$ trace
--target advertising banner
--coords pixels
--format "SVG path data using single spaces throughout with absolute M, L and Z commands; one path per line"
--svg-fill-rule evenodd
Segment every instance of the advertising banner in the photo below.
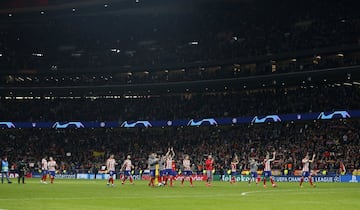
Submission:
M 95 179 L 95 174 L 90 174 L 80 173 L 76 175 L 76 179 Z M 96 174 L 96 179 L 102 180 L 106 180 L 109 179 L 109 174 Z M 115 175 L 113 176 L 114 180 L 116 180 L 116 176 Z
M 18 128 L 42 128 L 63 129 L 102 128 L 112 128 L 116 127 L 129 128 L 137 128 L 141 127 L 145 128 L 156 127 L 170 127 L 181 126 L 188 127 L 211 126 L 235 124 L 258 124 L 267 123 L 290 122 L 294 122 L 308 120 L 322 120 L 341 119 L 360 118 L 360 110 L 338 110 L 336 111 L 326 111 L 310 113 L 276 114 L 269 113 L 268 115 L 262 115 L 227 118 L 209 118 L 191 119 L 163 120 L 161 121 L 145 120 L 130 121 L 126 120 L 121 122 L 113 121 L 100 122 L 94 121 L 67 121 L 45 122 L 22 122 L 0 121 L 0 128 L 5 128 L 9 129 Z
M 314 182 L 340 182 L 340 177 L 338 176 L 316 176 L 312 177 Z M 275 182 L 300 182 L 301 176 L 273 176 Z M 231 179 L 231 175 L 214 175 L 214 181 L 218 181 L 216 180 L 223 181 L 230 181 Z M 246 182 L 252 177 L 248 176 L 240 175 L 236 175 L 236 181 L 239 182 Z M 304 182 L 308 182 L 309 181 L 307 177 L 305 179 L 304 177 Z
M 358 183 L 360 183 L 360 176 L 350 175 L 343 175 L 345 176 L 340 176 L 340 181 L 343 182 Z

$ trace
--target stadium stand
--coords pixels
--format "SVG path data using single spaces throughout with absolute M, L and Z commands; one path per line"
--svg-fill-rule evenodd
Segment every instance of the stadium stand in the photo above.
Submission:
M 174 4 L 161 0 L 138 4 L 128 1 L 109 1 L 109 5 L 94 1 L 90 4 L 66 1 L 41 2 L 33 1 L 34 5 L 11 5 L 8 0 L 0 2 L 0 108 L 0 121 L 78 121 L 169 120 L 191 118 L 248 116 L 266 114 L 278 114 L 360 109 L 360 76 L 359 72 L 360 52 L 359 17 L 355 1 L 350 1 L 345 8 L 341 2 L 330 0 L 306 1 L 294 8 L 293 2 L 281 1 L 281 6 L 273 10 L 266 10 L 269 1 L 237 1 L 227 0 L 227 5 L 219 0 L 182 0 Z M 164 153 L 168 146 L 174 146 L 178 162 L 184 154 L 190 154 L 196 170 L 201 174 L 204 155 L 211 153 L 216 157 L 217 169 L 228 169 L 230 159 L 234 153 L 239 154 L 241 161 L 241 169 L 247 169 L 249 155 L 262 159 L 267 151 L 279 151 L 275 168 L 283 171 L 286 164 L 291 162 L 297 170 L 306 151 L 316 153 L 318 157 L 313 169 L 324 169 L 337 174 L 341 160 L 349 170 L 359 169 L 359 119 L 350 120 L 308 121 L 296 123 L 274 123 L 258 125 L 215 126 L 192 128 L 90 129 L 0 129 L 0 154 L 9 154 L 10 162 L 26 156 L 27 160 L 34 163 L 32 170 L 37 170 L 38 162 L 44 154 L 51 155 L 60 161 L 62 171 L 73 173 L 90 170 L 93 165 L 102 165 L 110 153 L 115 153 L 117 160 L 123 160 L 127 154 L 131 154 L 137 171 L 146 169 L 146 159 L 150 152 Z

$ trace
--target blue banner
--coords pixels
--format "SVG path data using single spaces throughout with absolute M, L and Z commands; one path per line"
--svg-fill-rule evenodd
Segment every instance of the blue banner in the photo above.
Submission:
M 263 115 L 259 115 L 247 117 L 223 118 L 213 118 L 191 119 L 174 120 L 152 121 L 145 120 L 117 122 L 117 121 L 96 122 L 80 121 L 68 121 L 64 122 L 60 121 L 54 122 L 22 122 L 0 121 L 0 128 L 6 128 L 10 129 L 15 128 L 47 128 L 60 129 L 73 128 L 77 129 L 86 128 L 114 128 L 118 127 L 127 128 L 137 128 L 141 127 L 146 128 L 157 127 L 184 126 L 192 127 L 225 125 L 234 124 L 232 125 L 241 124 L 259 124 L 268 123 L 291 122 L 314 120 L 348 119 L 356 118 L 360 118 L 360 110 L 340 110 L 336 111 L 330 111 L 296 114 L 285 114 L 279 115 L 275 114 Z
M 345 175 L 340 177 L 341 182 L 349 182 L 356 183 L 360 182 L 360 176 L 350 175 Z

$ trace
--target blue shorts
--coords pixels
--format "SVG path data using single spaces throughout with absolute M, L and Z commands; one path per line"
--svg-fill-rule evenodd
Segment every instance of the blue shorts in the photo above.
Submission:
M 124 170 L 124 176 L 128 176 L 126 177 L 131 176 L 132 176 L 132 175 L 130 170 L 126 170 L 125 172 Z
M 174 174 L 172 169 L 165 169 L 164 175 L 170 176 L 174 176 L 172 175 Z
M 263 173 L 264 177 L 270 177 L 272 175 L 271 172 L 272 171 L 264 171 Z
M 256 172 L 251 172 L 251 177 L 256 178 L 258 177 L 258 173 Z
M 55 171 L 50 171 L 48 172 L 50 176 L 55 177 Z
M 231 176 L 236 176 L 238 174 L 235 170 L 234 172 L 231 172 Z
M 154 179 L 155 175 L 155 171 L 157 170 L 153 169 L 150 169 L 150 170 L 149 174 L 151 178 L 152 176 Z
M 42 170 L 42 175 L 47 175 L 48 174 L 48 170 Z
M 111 178 L 114 174 L 115 176 L 115 171 L 109 171 L 109 175 Z
M 310 172 L 308 171 L 303 171 L 302 174 L 303 177 L 309 177 L 310 176 Z
M 186 176 L 191 176 L 192 175 L 192 171 L 188 170 L 184 170 L 186 171 L 183 171 L 183 175 Z
M 159 171 L 159 176 L 161 177 L 165 175 L 165 170 L 164 169 Z

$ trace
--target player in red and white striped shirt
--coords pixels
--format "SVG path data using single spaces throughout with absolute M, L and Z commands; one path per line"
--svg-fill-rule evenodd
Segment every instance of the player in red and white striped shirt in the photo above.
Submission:
M 273 152 L 273 158 L 269 159 L 269 153 L 267 153 L 266 157 L 263 162 L 264 164 L 264 176 L 263 181 L 265 189 L 266 187 L 266 179 L 269 178 L 271 182 L 273 187 L 276 187 L 276 185 L 273 179 L 271 172 L 271 162 L 275 160 L 275 156 L 276 152 Z
M 310 171 L 310 163 L 312 163 L 314 161 L 315 155 L 314 153 L 313 156 L 311 160 L 309 158 L 309 154 L 307 153 L 305 157 L 302 161 L 303 166 L 302 171 L 302 176 L 300 182 L 300 187 L 302 187 L 302 183 L 303 183 L 305 177 L 308 177 L 310 185 L 314 187 L 316 186 L 313 183 Z
M 230 183 L 232 184 L 236 182 L 237 168 L 237 164 L 239 163 L 238 159 L 238 155 L 237 157 L 236 153 L 232 161 L 231 162 L 231 178 Z
M 42 174 L 41 183 L 47 184 L 46 183 L 46 182 L 48 171 L 48 163 L 46 159 L 47 159 L 47 156 L 46 156 L 42 158 L 41 165 Z
M 115 173 L 115 168 L 116 162 L 114 158 L 114 155 L 109 155 L 111 156 L 107 159 L 106 164 L 107 169 L 109 173 L 109 178 L 107 184 L 109 186 L 111 182 L 112 186 L 114 186 L 114 181 L 113 176 L 114 176 L 116 172 Z
M 128 155 L 126 160 L 124 162 L 121 168 L 123 170 L 125 170 L 124 173 L 122 181 L 122 183 L 123 185 L 128 177 L 130 181 L 130 184 L 133 184 L 133 180 L 132 176 L 131 171 L 134 167 L 132 164 L 131 159 L 131 157 L 132 156 Z
M 184 170 L 183 171 L 183 179 L 182 177 L 181 185 L 183 185 L 185 178 L 185 177 L 189 177 L 189 180 L 192 187 L 193 185 L 192 174 L 191 165 L 189 157 L 189 155 L 185 155 L 185 157 L 183 161 L 183 166 Z
M 47 162 L 50 178 L 50 182 L 52 185 L 55 177 L 56 168 L 58 167 L 58 166 L 55 160 L 54 161 L 52 157 L 50 157 L 48 163 Z
M 173 158 L 175 157 L 175 153 L 172 147 L 167 149 L 169 150 L 168 151 L 165 156 L 165 172 L 164 176 L 166 177 L 165 180 L 165 185 L 166 185 L 168 180 L 170 180 L 170 186 L 173 186 L 173 177 L 175 172 L 173 170 Z

